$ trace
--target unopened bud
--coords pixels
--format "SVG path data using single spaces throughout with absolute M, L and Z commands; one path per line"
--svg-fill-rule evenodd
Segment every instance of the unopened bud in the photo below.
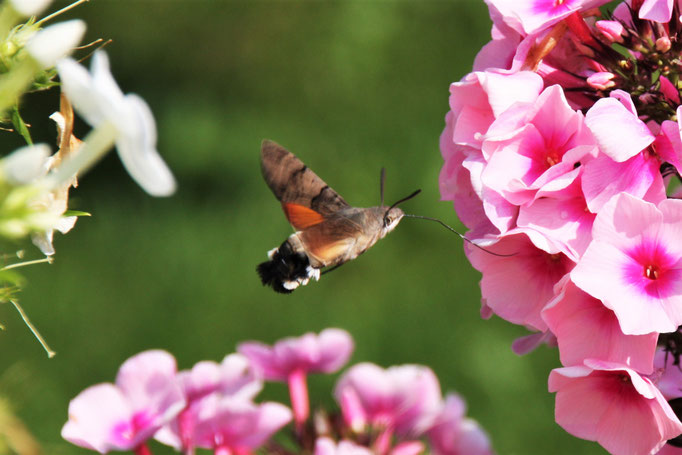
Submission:
M 615 82 L 612 79 L 616 76 L 612 73 L 608 72 L 598 72 L 593 74 L 587 78 L 587 84 L 591 87 L 598 90 L 605 90 L 611 88 L 615 86 Z
M 611 42 L 616 42 L 621 43 L 624 41 L 622 35 L 624 30 L 623 26 L 620 22 L 616 21 L 600 20 L 595 23 L 596 28 L 602 33 L 602 36 Z

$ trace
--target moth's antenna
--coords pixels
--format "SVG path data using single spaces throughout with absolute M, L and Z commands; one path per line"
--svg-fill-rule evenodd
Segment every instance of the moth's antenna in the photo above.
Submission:
M 385 178 L 386 172 L 384 167 L 381 168 L 380 179 L 380 206 L 382 206 L 383 208 L 384 202 L 384 188 Z
M 484 248 L 470 240 L 450 226 L 438 219 L 424 216 L 408 214 L 404 214 L 404 217 L 423 219 L 437 222 L 452 232 L 456 234 L 460 237 L 465 241 L 469 243 L 473 246 L 492 255 L 502 257 L 506 257 L 515 256 L 517 253 L 509 254 L 505 254 L 495 253 Z
M 390 206 L 386 211 L 384 215 L 384 225 L 386 225 L 386 219 L 391 209 L 392 209 L 401 203 L 406 201 L 418 195 L 421 191 L 421 189 L 418 189 L 406 197 L 403 198 L 399 200 Z

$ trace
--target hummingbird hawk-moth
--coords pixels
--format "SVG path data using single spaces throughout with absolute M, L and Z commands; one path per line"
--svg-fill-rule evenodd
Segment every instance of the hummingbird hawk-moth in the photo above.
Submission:
M 381 205 L 374 207 L 364 208 L 352 207 L 345 200 L 293 154 L 273 141 L 264 140 L 261 149 L 261 167 L 264 179 L 281 204 L 286 217 L 295 230 L 280 246 L 267 252 L 269 260 L 258 265 L 257 270 L 263 284 L 271 286 L 277 292 L 290 293 L 301 285 L 305 285 L 312 279 L 319 280 L 323 267 L 329 271 L 359 256 L 394 229 L 405 215 L 396 205 L 418 194 L 419 190 L 389 207 L 383 205 L 383 191 L 384 173 L 382 168 L 381 189 Z

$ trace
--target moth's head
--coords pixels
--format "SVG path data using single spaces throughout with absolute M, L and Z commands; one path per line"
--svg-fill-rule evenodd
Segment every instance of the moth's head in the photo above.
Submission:
M 394 207 L 387 210 L 384 215 L 383 220 L 383 224 L 382 228 L 381 237 L 383 237 L 390 232 L 397 226 L 404 215 L 404 212 L 399 207 Z

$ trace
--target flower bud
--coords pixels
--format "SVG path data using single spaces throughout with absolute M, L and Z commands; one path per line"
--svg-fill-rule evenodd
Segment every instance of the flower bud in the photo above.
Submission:
M 21 15 L 25 17 L 35 15 L 39 13 L 47 7 L 47 5 L 53 0 L 9 0 L 9 3 L 14 10 Z
M 622 36 L 624 29 L 622 24 L 618 21 L 614 21 L 600 20 L 595 23 L 596 28 L 602 33 L 602 36 L 611 42 L 616 42 L 621 43 L 624 41 Z
M 616 76 L 612 73 L 608 72 L 596 72 L 587 78 L 587 84 L 593 88 L 600 90 L 605 90 L 611 88 L 615 86 L 615 82 L 612 79 Z

